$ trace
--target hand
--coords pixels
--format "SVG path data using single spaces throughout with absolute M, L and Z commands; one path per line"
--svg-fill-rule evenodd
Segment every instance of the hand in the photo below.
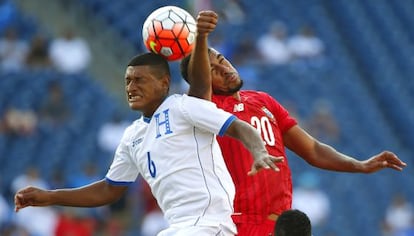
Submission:
M 200 11 L 197 17 L 196 21 L 197 27 L 197 31 L 199 35 L 203 35 L 205 36 L 207 35 L 214 30 L 217 24 L 218 20 L 218 15 L 213 11 L 208 11 Z
M 267 154 L 261 158 L 256 158 L 253 164 L 251 169 L 248 173 L 249 176 L 252 176 L 256 174 L 262 169 L 272 169 L 275 171 L 280 171 L 278 167 L 277 167 L 275 163 L 278 163 L 284 161 L 284 157 L 283 156 L 277 157 L 275 157 Z
M 21 209 L 30 206 L 44 206 L 48 205 L 47 202 L 47 194 L 46 196 L 47 191 L 38 188 L 32 187 L 28 187 L 18 191 L 15 195 L 14 199 L 15 203 L 15 212 L 17 212 Z
M 403 162 L 393 153 L 388 151 L 384 151 L 384 152 L 374 156 L 369 159 L 362 162 L 363 172 L 366 173 L 372 173 L 380 170 L 386 168 L 390 168 L 398 171 L 402 171 L 403 168 L 407 166 L 407 164 Z

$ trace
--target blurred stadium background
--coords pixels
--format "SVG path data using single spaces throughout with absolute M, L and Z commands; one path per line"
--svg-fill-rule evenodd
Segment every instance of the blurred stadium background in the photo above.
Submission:
M 318 230 L 315 235 L 351 236 L 356 235 L 380 235 L 386 210 L 395 194 L 403 194 L 410 202 L 414 203 L 414 51 L 414 2 L 409 0 L 394 1 L 380 0 L 355 1 L 341 0 L 278 0 L 256 1 L 242 0 L 246 17 L 243 23 L 237 25 L 225 21 L 218 26 L 217 33 L 223 35 L 228 42 L 238 42 L 240 38 L 255 40 L 266 31 L 270 23 L 276 20 L 283 21 L 291 33 L 305 24 L 311 25 L 325 45 L 325 63 L 318 66 L 283 65 L 275 66 L 249 61 L 239 66 L 256 74 L 255 80 L 249 81 L 248 85 L 267 92 L 287 106 L 293 106 L 299 118 L 305 118 L 311 115 L 314 102 L 321 99 L 329 101 L 332 105 L 332 112 L 341 131 L 340 139 L 330 143 L 342 152 L 364 159 L 384 149 L 393 150 L 408 166 L 402 173 L 386 170 L 372 175 L 336 173 L 314 169 L 289 152 L 289 159 L 295 185 L 301 173 L 311 170 L 320 177 L 320 188 L 327 193 L 331 200 L 331 214 L 325 226 Z M 42 33 L 50 39 L 57 37 L 63 27 L 70 26 L 91 45 L 92 53 L 92 62 L 87 72 L 74 75 L 64 75 L 51 69 L 0 71 L 0 115 L 4 114 L 6 107 L 16 105 L 37 110 L 45 97 L 48 81 L 59 80 L 73 112 L 72 120 L 62 128 L 54 129 L 40 126 L 35 134 L 29 137 L 13 136 L 0 133 L 0 191 L 12 205 L 12 194 L 9 184 L 29 166 L 36 166 L 44 179 L 51 180 L 57 170 L 66 177 L 80 173 L 83 165 L 90 162 L 95 163 L 103 177 L 112 159 L 98 145 L 97 138 L 100 128 L 118 112 L 125 120 L 133 120 L 140 115 L 129 111 L 124 101 L 123 75 L 126 63 L 131 56 L 144 50 L 141 41 L 141 27 L 147 15 L 153 10 L 164 5 L 176 5 L 188 9 L 191 1 L 81 0 L 39 0 L 35 1 L 15 0 L 0 0 L 0 36 L 9 25 L 16 26 L 21 36 L 28 41 L 37 33 Z M 131 222 L 122 231 L 126 235 L 137 235 L 139 220 L 135 221 L 137 208 L 124 208 L 123 215 Z M 180 90 L 180 76 L 177 63 L 171 63 L 176 91 Z

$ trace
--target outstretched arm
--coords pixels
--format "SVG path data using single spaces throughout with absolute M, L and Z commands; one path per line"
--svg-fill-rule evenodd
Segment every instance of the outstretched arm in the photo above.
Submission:
M 34 187 L 27 187 L 17 192 L 14 197 L 15 205 L 15 211 L 17 212 L 21 209 L 30 206 L 49 206 L 54 205 L 80 207 L 96 207 L 112 203 L 119 199 L 123 195 L 127 188 L 124 186 L 116 186 L 108 184 L 105 180 L 102 180 L 79 188 L 67 189 L 45 190 Z
M 215 29 L 217 23 L 218 17 L 216 13 L 212 11 L 201 11 L 198 15 L 196 20 L 197 22 L 197 31 L 195 44 L 190 61 L 188 67 L 188 79 L 190 86 L 188 95 L 192 96 L 197 97 L 202 99 L 211 100 L 212 89 L 211 86 L 211 72 L 208 51 L 208 37 L 209 33 Z
M 329 170 L 344 172 L 372 173 L 385 168 L 391 168 L 400 171 L 406 166 L 406 163 L 402 162 L 394 153 L 387 151 L 382 152 L 366 160 L 361 161 L 339 152 L 332 147 L 318 141 L 301 128 L 298 126 L 294 126 L 285 133 L 283 137 L 284 142 L 287 147 L 301 157 L 310 164 L 316 167 Z
M 256 129 L 247 123 L 241 120 L 236 119 L 228 128 L 225 134 L 241 141 L 244 145 L 250 152 L 254 158 L 254 162 L 252 166 L 251 170 L 247 175 L 253 175 L 257 173 L 260 169 L 264 168 L 266 169 L 271 168 L 276 171 L 279 171 L 278 167 L 274 163 L 283 161 L 283 157 L 276 157 L 269 155 L 262 139 Z

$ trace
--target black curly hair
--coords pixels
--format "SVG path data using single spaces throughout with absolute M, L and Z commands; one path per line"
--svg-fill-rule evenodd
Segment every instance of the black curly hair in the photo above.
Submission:
M 283 212 L 277 220 L 275 227 L 275 236 L 312 236 L 311 224 L 310 220 L 307 215 L 303 212 L 299 210 L 295 209 L 291 209 Z

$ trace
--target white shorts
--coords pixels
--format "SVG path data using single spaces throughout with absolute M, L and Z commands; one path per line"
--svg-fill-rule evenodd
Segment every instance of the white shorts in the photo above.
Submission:
M 168 228 L 164 230 L 157 234 L 157 236 L 211 236 L 233 236 L 236 234 L 232 230 L 225 226 L 222 225 L 217 227 L 211 226 L 190 226 L 181 228 L 171 227 Z

